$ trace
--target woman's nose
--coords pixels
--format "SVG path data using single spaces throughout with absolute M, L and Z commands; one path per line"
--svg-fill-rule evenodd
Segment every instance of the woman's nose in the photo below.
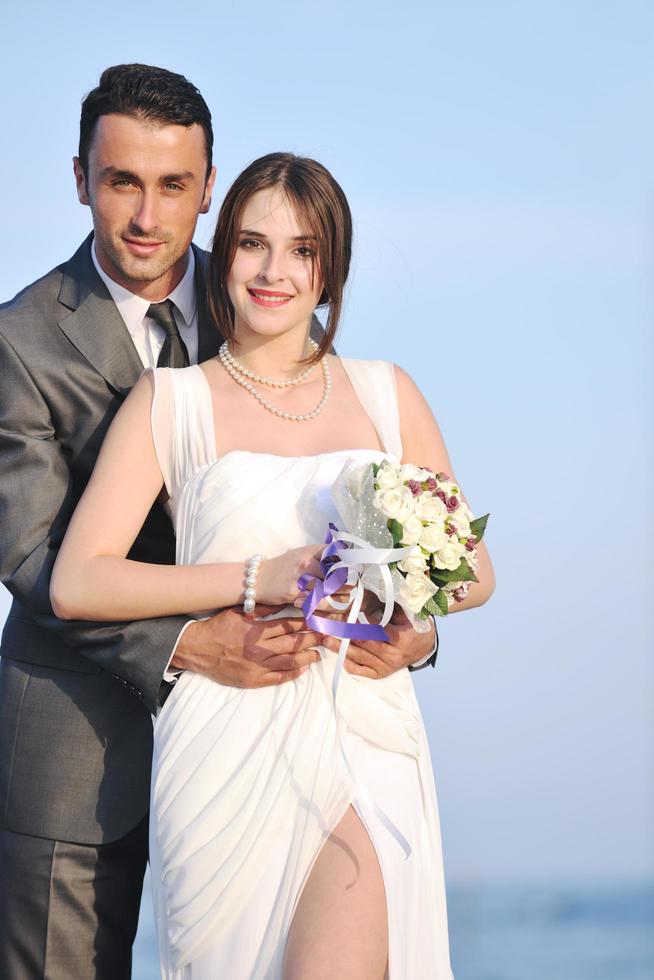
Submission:
M 259 275 L 269 283 L 278 281 L 284 278 L 284 270 L 282 257 L 276 253 L 271 251 L 267 253 L 265 260 L 262 264 Z

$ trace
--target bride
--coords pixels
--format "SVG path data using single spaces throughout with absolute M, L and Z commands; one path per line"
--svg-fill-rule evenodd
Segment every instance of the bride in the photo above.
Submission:
M 253 162 L 229 189 L 218 219 L 209 272 L 210 306 L 225 341 L 218 358 L 184 369 L 159 368 L 143 375 L 112 424 L 90 482 L 70 525 L 51 580 L 52 603 L 59 617 L 112 621 L 195 612 L 198 619 L 221 607 L 240 604 L 298 605 L 300 576 L 320 574 L 319 558 L 328 521 L 336 519 L 329 489 L 347 461 L 375 462 L 389 457 L 452 473 L 438 426 L 418 389 L 403 371 L 387 362 L 346 360 L 329 353 L 338 322 L 350 258 L 352 221 L 345 196 L 333 177 L 317 162 L 280 152 Z M 336 657 L 328 641 L 294 681 L 252 690 L 229 687 L 190 671 L 182 673 L 154 724 L 150 854 L 162 975 L 173 980 L 333 980 L 448 980 L 451 976 L 438 815 L 427 739 L 408 670 L 375 679 L 374 671 L 343 672 L 334 708 L 330 689 Z M 177 565 L 170 567 L 136 562 L 125 557 L 157 495 L 165 497 L 177 537 Z M 493 589 L 493 572 L 482 542 L 478 580 L 455 610 L 483 604 Z M 328 305 L 327 329 L 318 345 L 308 337 L 312 313 L 320 305 Z M 252 635 L 261 630 L 254 607 Z

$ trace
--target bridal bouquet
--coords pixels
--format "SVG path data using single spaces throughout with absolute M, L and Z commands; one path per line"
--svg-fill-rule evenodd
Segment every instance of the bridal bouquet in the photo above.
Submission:
M 476 519 L 461 496 L 460 488 L 444 473 L 438 473 L 410 464 L 401 465 L 388 461 L 372 466 L 373 505 L 383 517 L 394 546 L 415 546 L 412 554 L 393 565 L 393 569 L 402 579 L 398 584 L 396 599 L 410 618 L 426 619 L 430 614 L 444 616 L 454 603 L 463 601 L 472 582 L 478 581 L 475 574 L 478 568 L 477 546 L 485 531 L 488 515 Z
M 445 616 L 455 602 L 463 601 L 478 569 L 477 546 L 484 533 L 488 515 L 475 519 L 461 495 L 459 487 L 446 475 L 410 464 L 401 464 L 386 460 L 379 464 L 347 463 L 332 487 L 332 498 L 338 514 L 338 526 L 330 524 L 321 562 L 323 579 L 311 581 L 305 575 L 298 584 L 309 593 L 302 608 L 310 628 L 344 639 L 341 660 L 349 639 L 389 639 L 383 627 L 389 622 L 395 603 L 401 607 L 417 632 L 427 631 L 429 615 Z M 363 595 L 366 590 L 374 593 L 384 606 L 379 624 L 370 624 L 362 611 Z M 324 600 L 334 609 L 348 610 L 347 623 L 326 619 L 315 612 Z M 331 597 L 346 585 L 352 587 L 349 599 L 341 604 Z

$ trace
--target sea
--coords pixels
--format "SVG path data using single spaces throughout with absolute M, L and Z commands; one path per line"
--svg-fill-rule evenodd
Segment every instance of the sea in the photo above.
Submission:
M 587 883 L 492 883 L 448 886 L 448 904 L 452 966 L 455 980 L 654 980 L 654 880 Z M 149 885 L 147 878 L 134 954 L 133 980 L 155 980 L 159 978 Z M 216 980 L 241 980 L 231 975 L 227 964 L 223 973 L 216 972 Z

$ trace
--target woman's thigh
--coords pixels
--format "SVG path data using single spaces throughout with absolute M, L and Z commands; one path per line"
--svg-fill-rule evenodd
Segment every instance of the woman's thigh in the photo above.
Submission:
M 354 809 L 350 807 L 323 846 L 301 894 L 290 929 L 285 952 L 283 976 L 284 980 L 365 980 L 384 980 L 388 956 L 387 907 L 383 879 L 377 856 L 367 831 Z

